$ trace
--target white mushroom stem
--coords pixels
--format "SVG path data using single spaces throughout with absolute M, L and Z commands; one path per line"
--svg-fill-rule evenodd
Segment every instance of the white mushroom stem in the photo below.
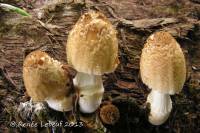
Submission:
M 150 109 L 149 122 L 154 125 L 160 125 L 162 124 L 167 120 L 172 109 L 172 102 L 169 94 L 167 94 L 161 93 L 155 90 L 152 90 L 150 94 L 149 94 L 147 98 L 147 102 L 150 103 Z
M 102 83 L 102 79 L 100 75 L 91 75 L 79 72 L 78 72 L 75 78 L 74 79 L 74 85 L 78 87 L 80 92 L 80 96 L 79 101 L 80 111 L 84 113 L 91 113 L 93 112 L 100 106 L 102 99 L 104 91 L 104 88 Z
M 51 108 L 58 111 L 65 112 L 63 111 L 68 111 L 72 110 L 73 106 L 72 95 L 71 96 L 65 97 L 62 99 L 56 100 L 58 99 L 49 98 L 45 100 L 48 104 L 50 108 Z

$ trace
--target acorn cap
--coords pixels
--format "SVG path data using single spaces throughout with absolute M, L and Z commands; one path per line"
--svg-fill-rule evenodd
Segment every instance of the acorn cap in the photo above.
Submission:
M 25 58 L 23 66 L 23 76 L 25 87 L 29 96 L 31 97 L 33 101 L 43 101 L 49 99 L 61 100 L 68 95 L 69 95 L 71 88 L 72 81 L 69 76 L 68 72 L 63 69 L 62 68 L 62 64 L 59 62 L 50 57 L 47 53 L 40 51 L 35 51 L 33 52 L 32 52 Z
M 177 42 L 168 32 L 161 31 L 153 34 L 148 38 L 146 43 L 143 48 L 140 63 L 140 72 L 142 80 L 148 87 L 154 90 L 156 90 L 162 93 L 172 94 L 180 92 L 184 84 L 186 77 L 186 67 L 184 55 L 178 43 Z
M 86 13 L 82 16 L 81 17 L 76 24 L 69 34 L 66 49 L 67 47 L 67 59 L 69 64 L 73 67 L 79 72 L 87 73 L 88 74 L 101 75 L 105 73 L 109 73 L 114 71 L 118 64 L 119 63 L 118 58 L 118 43 L 116 34 L 116 30 L 114 29 L 112 25 L 104 15 L 98 12 L 91 11 L 91 12 Z

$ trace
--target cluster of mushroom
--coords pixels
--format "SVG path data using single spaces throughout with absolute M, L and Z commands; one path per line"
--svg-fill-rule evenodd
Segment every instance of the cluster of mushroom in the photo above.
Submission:
M 46 101 L 51 108 L 60 111 L 70 111 L 73 107 L 73 83 L 79 90 L 80 95 L 79 100 L 80 111 L 84 113 L 90 113 L 95 112 L 101 103 L 104 91 L 101 75 L 112 72 L 115 70 L 119 63 L 118 56 L 118 43 L 116 33 L 116 31 L 106 17 L 101 13 L 92 11 L 84 14 L 75 25 L 69 34 L 66 49 L 68 64 L 77 71 L 76 77 L 72 80 L 71 76 L 67 70 L 63 68 L 63 64 L 53 59 L 44 52 L 39 51 L 35 51 L 29 54 L 24 61 L 23 74 L 25 86 L 28 94 L 32 97 L 33 101 Z M 183 86 L 186 76 L 186 69 L 184 55 L 179 45 L 173 37 L 169 33 L 162 31 L 153 34 L 149 37 L 142 51 L 140 66 L 142 81 L 152 90 L 147 99 L 150 104 L 151 111 L 149 117 L 150 124 L 159 125 L 164 123 L 168 118 L 172 108 L 172 102 L 169 95 L 180 92 L 180 91 Z
M 80 96 L 79 101 L 80 111 L 84 113 L 90 113 L 95 112 L 100 105 L 103 97 L 104 89 L 101 76 L 105 73 L 109 73 L 114 71 L 118 64 L 118 44 L 116 35 L 116 31 L 106 17 L 101 13 L 92 11 L 84 14 L 78 21 L 73 28 L 69 34 L 66 48 L 67 54 L 67 60 L 70 65 L 78 72 L 75 77 L 73 81 L 68 72 L 64 69 L 62 64 L 48 56 L 45 52 L 35 51 L 29 54 L 26 58 L 24 62 L 23 70 L 23 74 L 25 86 L 28 94 L 32 97 L 33 101 L 46 101 L 51 108 L 60 111 L 70 111 L 73 107 L 72 108 L 73 100 L 73 89 L 73 83 L 79 90 Z

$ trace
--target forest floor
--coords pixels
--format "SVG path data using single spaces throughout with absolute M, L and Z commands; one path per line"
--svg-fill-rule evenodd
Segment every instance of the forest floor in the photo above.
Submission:
M 30 52 L 34 50 L 39 49 L 47 52 L 54 58 L 66 64 L 66 54 L 65 49 L 68 33 L 81 15 L 89 10 L 97 10 L 105 14 L 112 23 L 118 32 L 119 46 L 119 54 L 120 64 L 114 73 L 104 75 L 103 78 L 105 90 L 104 101 L 112 101 L 118 108 L 120 112 L 120 120 L 114 125 L 104 125 L 108 132 L 117 133 L 194 133 L 200 133 L 200 0 L 154 0 L 153 2 L 150 0 L 77 0 L 52 0 L 51 2 L 46 0 L 36 0 L 32 1 L 26 0 L 0 0 L 0 2 L 8 3 L 20 7 L 24 9 L 32 15 L 32 17 L 23 17 L 14 13 L 0 10 L 0 132 L 53 132 L 52 130 L 41 128 L 32 128 L 22 127 L 14 128 L 9 125 L 13 121 L 20 121 L 16 114 L 16 108 L 23 102 L 29 101 L 30 98 L 26 95 L 22 77 L 22 69 L 24 57 Z M 171 33 L 180 44 L 184 52 L 187 64 L 187 79 L 181 93 L 171 96 L 173 103 L 173 109 L 169 118 L 166 123 L 160 126 L 154 126 L 148 123 L 146 115 L 148 111 L 145 111 L 145 104 L 146 98 L 150 91 L 141 81 L 139 73 L 139 62 L 142 48 L 148 36 L 154 32 L 160 30 L 165 30 Z M 84 128 L 63 128 L 55 130 L 70 132 L 89 132 L 89 130 Z M 91 132 L 102 132 L 92 130 Z

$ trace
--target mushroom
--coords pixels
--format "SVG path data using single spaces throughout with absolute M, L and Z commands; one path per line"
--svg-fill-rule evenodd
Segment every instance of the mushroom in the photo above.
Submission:
M 101 119 L 104 124 L 114 125 L 117 121 L 118 123 L 118 121 L 120 117 L 120 113 L 118 108 L 114 105 L 110 103 L 110 104 L 103 105 L 100 109 L 100 113 L 99 114 Z
M 56 60 L 52 58 L 46 53 L 38 50 L 38 51 L 31 52 L 25 59 L 24 61 L 23 68 L 23 77 L 26 90 L 28 94 L 32 99 L 35 102 L 40 102 L 45 101 L 48 103 L 49 107 L 55 110 L 60 111 L 68 111 L 72 110 L 72 86 L 73 88 L 72 80 L 70 76 L 69 72 L 62 68 L 63 66 L 61 63 Z
M 86 113 L 91 113 L 95 111 L 99 106 L 101 102 L 104 91 L 104 87 L 103 87 L 101 75 L 105 73 L 110 73 L 114 71 L 119 63 L 118 58 L 118 43 L 116 35 L 116 31 L 106 17 L 102 13 L 91 11 L 92 12 L 85 13 L 78 21 L 73 28 L 69 34 L 66 49 L 68 62 L 72 67 L 78 71 L 76 76 L 74 79 L 74 84 L 80 89 L 80 93 L 79 104 L 81 112 Z
M 143 48 L 140 63 L 140 72 L 143 83 L 147 85 L 150 89 L 152 89 L 149 95 L 148 94 L 147 102 L 150 103 L 150 109 L 149 122 L 154 125 L 160 125 L 164 123 L 168 118 L 172 109 L 172 102 L 170 96 L 176 93 L 179 93 L 183 87 L 186 77 L 186 67 L 184 55 L 181 49 L 181 48 L 177 42 L 169 33 L 164 31 L 160 31 L 153 34 L 148 38 L 146 43 Z

